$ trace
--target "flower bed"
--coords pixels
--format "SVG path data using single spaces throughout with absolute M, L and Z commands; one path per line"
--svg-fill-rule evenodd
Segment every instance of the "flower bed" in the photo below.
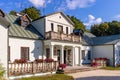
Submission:
M 96 58 L 94 59 L 93 60 L 91 66 L 98 67 L 106 67 L 108 60 L 107 58 Z
M 14 63 L 26 63 L 28 61 L 25 59 L 16 59 L 15 58 Z

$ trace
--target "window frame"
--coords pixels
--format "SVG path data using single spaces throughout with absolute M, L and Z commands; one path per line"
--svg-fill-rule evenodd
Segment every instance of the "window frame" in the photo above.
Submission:
M 85 50 L 82 50 L 82 60 L 85 60 Z M 84 57 L 83 55 L 84 53 Z
M 27 60 L 31 59 L 29 58 L 29 54 L 30 53 L 29 50 L 30 50 L 29 47 L 21 47 L 21 59 L 26 59 Z M 22 51 L 24 49 L 24 51 L 27 51 L 28 48 L 28 53 L 26 54 L 27 53 Z M 22 54 L 22 53 L 25 53 L 25 54 Z M 24 57 L 23 56 L 24 55 Z M 26 50 L 25 50 L 26 49 Z M 26 55 L 26 56 L 25 56 Z
M 88 54 L 88 60 L 91 60 L 91 51 L 89 49 L 87 56 Z
M 54 25 L 55 24 L 51 23 L 51 31 L 54 31 Z

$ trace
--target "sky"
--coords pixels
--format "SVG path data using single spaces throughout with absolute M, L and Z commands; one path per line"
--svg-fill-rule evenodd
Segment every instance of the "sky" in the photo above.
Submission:
M 61 11 L 65 13 L 66 14 L 77 17 L 79 19 L 86 25 L 89 30 L 91 26 L 91 25 L 95 24 L 99 24 L 103 22 L 108 22 L 114 20 L 120 21 L 120 0 L 0 0 L 0 10 L 1 8 L 4 12 L 8 13 L 12 10 L 14 10 L 18 12 L 24 9 L 25 8 L 32 6 L 34 6 L 41 11 L 42 15 L 45 15 L 59 11 Z

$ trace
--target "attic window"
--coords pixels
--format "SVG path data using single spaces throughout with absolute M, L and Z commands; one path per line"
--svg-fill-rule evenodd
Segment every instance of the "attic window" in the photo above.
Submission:
M 58 17 L 61 18 L 61 16 Z

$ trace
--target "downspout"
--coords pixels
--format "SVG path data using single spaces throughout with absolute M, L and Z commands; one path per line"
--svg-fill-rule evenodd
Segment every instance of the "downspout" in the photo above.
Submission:
M 113 43 L 113 67 L 115 67 L 115 45 Z
M 8 55 L 9 51 L 8 53 L 9 41 L 9 28 L 8 26 L 7 37 L 7 76 L 9 79 L 9 66 Z

